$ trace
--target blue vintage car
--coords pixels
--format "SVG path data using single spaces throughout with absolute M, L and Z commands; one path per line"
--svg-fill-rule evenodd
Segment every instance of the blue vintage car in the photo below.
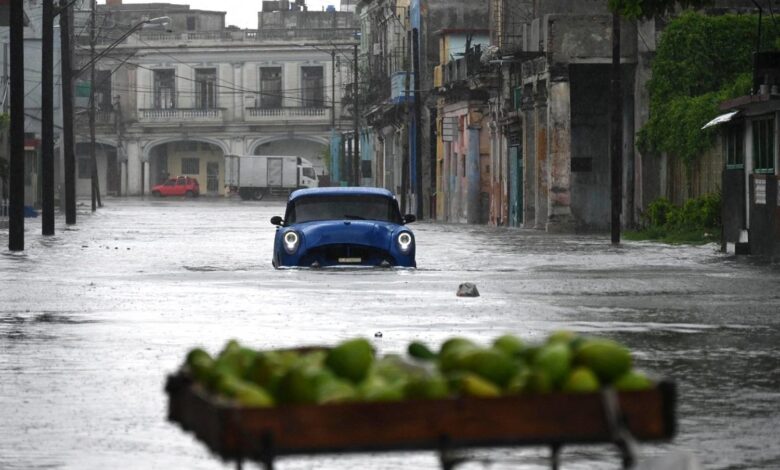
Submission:
M 284 219 L 278 216 L 272 218 L 271 223 L 277 226 L 274 243 L 273 262 L 274 267 L 377 266 L 382 267 L 416 267 L 414 234 L 404 225 L 415 220 L 415 215 L 401 216 L 396 199 L 390 191 L 378 188 L 350 187 L 324 187 L 298 190 L 292 193 L 288 200 Z

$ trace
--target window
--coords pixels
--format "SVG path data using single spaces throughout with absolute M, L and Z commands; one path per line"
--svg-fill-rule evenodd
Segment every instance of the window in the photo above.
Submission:
M 401 223 L 401 218 L 397 203 L 394 199 L 380 196 L 362 195 L 345 195 L 343 196 L 318 196 L 302 197 L 296 200 L 293 206 L 288 209 L 285 218 L 287 224 L 307 222 L 307 221 L 341 219 L 389 221 L 395 223 Z
M 181 163 L 181 173 L 186 174 L 196 174 L 196 175 L 200 173 L 199 164 L 199 158 L 182 158 Z
M 188 16 L 186 19 L 187 27 L 187 31 L 196 31 L 197 29 L 197 17 L 193 16 Z
M 753 152 L 753 160 L 754 172 L 759 173 L 774 173 L 774 160 L 775 156 L 774 141 L 774 118 L 768 118 L 753 121 L 752 126 Z
M 163 70 L 154 70 L 154 105 L 155 109 L 171 109 L 176 107 L 175 78 L 175 70 L 171 69 L 167 69 Z
M 260 99 L 259 108 L 282 108 L 282 71 L 281 67 L 262 67 L 260 70 Z
M 726 167 L 731 169 L 744 168 L 744 127 L 741 125 L 732 125 L 725 128 L 724 156 L 726 163 Z
M 78 158 L 78 179 L 91 179 L 91 158 Z
M 109 111 L 113 110 L 111 78 L 113 73 L 109 70 L 96 70 L 95 85 L 95 100 L 98 111 Z
M 216 79 L 216 68 L 208 68 L 204 69 L 195 69 L 195 78 L 196 108 L 201 109 L 212 109 L 216 107 L 215 85 Z
M 319 66 L 317 67 L 302 67 L 302 107 L 323 107 L 323 68 Z

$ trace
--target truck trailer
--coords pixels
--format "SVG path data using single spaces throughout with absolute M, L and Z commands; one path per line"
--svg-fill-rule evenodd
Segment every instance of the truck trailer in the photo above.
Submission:
M 295 156 L 237 155 L 227 155 L 226 160 L 226 184 L 229 193 L 239 195 L 242 200 L 260 200 L 267 195 L 285 196 L 296 189 L 318 187 L 318 180 L 314 168 L 308 160 Z

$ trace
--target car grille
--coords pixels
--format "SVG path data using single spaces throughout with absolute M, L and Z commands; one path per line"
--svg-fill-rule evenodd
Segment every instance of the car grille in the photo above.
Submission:
M 308 266 L 316 262 L 322 266 L 342 264 L 349 265 L 362 265 L 379 266 L 384 260 L 395 266 L 395 260 L 387 251 L 363 245 L 340 244 L 322 246 L 309 250 L 302 259 L 300 264 Z

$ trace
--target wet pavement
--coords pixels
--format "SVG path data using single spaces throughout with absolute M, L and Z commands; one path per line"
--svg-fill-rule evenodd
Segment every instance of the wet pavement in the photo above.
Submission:
M 55 237 L 40 236 L 40 219 L 26 219 L 26 251 L 9 253 L 6 230 L 0 234 L 0 469 L 217 469 L 234 467 L 211 455 L 201 443 L 166 420 L 165 377 L 179 366 L 189 348 L 200 345 L 215 353 L 231 337 L 256 348 L 330 344 L 356 336 L 370 337 L 380 353 L 400 352 L 413 339 L 436 345 L 450 336 L 461 335 L 485 341 L 509 331 L 533 341 L 561 328 L 619 339 L 633 350 L 638 368 L 676 381 L 679 389 L 679 433 L 671 444 L 640 446 L 642 457 L 691 451 L 706 469 L 780 469 L 780 448 L 776 435 L 780 420 L 780 267 L 718 253 L 716 246 L 678 247 L 632 241 L 612 248 L 607 235 L 562 236 L 517 229 L 413 223 L 417 241 L 418 270 L 274 270 L 271 265 L 272 215 L 283 215 L 283 201 L 106 199 L 96 214 L 80 205 L 77 225 L 67 228 L 59 215 Z M 278 469 L 358 469 L 438 469 L 435 454 L 420 452 L 279 459 Z M 475 454 L 493 463 L 471 463 L 458 468 L 546 468 L 548 451 L 543 448 L 497 450 Z M 563 448 L 563 469 L 619 468 L 618 454 L 608 445 Z M 455 297 L 459 283 L 474 282 L 482 295 L 476 299 Z

